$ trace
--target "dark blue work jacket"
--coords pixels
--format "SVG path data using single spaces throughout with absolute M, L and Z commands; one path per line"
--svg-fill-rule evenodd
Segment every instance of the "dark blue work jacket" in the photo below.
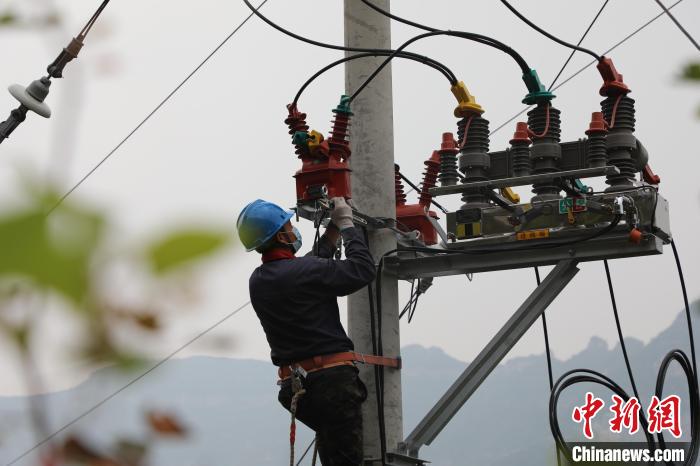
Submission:
M 353 227 L 345 229 L 341 232 L 345 248 L 346 260 L 334 260 L 335 245 L 331 245 L 324 235 L 319 242 L 318 254 L 267 261 L 257 268 L 250 277 L 249 286 L 251 302 L 260 321 L 271 349 L 272 363 L 279 366 L 321 355 L 354 350 L 354 345 L 347 335 L 340 321 L 337 297 L 347 295 L 359 290 L 373 280 L 376 274 L 374 261 L 359 230 Z

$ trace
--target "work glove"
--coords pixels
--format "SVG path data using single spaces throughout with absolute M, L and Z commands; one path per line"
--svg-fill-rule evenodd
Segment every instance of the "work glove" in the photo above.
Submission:
M 330 199 L 334 206 L 334 207 L 331 213 L 331 220 L 336 227 L 341 231 L 354 226 L 352 218 L 352 209 L 343 197 L 337 197 Z

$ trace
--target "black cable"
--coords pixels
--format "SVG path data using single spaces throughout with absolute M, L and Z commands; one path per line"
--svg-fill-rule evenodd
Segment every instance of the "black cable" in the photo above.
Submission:
M 253 13 L 270 26 L 286 35 L 306 43 L 320 47 L 349 52 L 357 52 L 388 53 L 395 52 L 391 49 L 382 49 L 364 48 L 343 46 L 321 42 L 299 35 L 280 26 L 269 19 L 253 7 L 249 0 L 243 0 L 246 5 Z M 432 59 L 410 52 L 403 52 L 403 55 L 407 56 L 411 56 L 415 58 L 419 61 Z
M 419 290 L 416 294 L 415 300 L 414 300 L 412 308 L 408 315 L 408 323 L 410 324 L 416 311 L 418 303 L 419 298 L 421 294 Z
M 671 240 L 671 245 L 678 273 L 682 291 L 687 321 L 690 343 L 690 348 L 692 359 L 692 364 L 693 370 L 697 375 L 697 366 L 694 336 L 691 319 L 689 302 L 682 268 L 678 251 L 674 240 Z
M 548 377 L 550 392 L 550 396 L 554 385 L 553 375 L 553 371 L 549 338 L 546 316 L 546 312 L 543 311 L 542 316 L 543 333 L 544 333 L 545 350 L 547 365 Z M 561 466 L 561 458 L 558 445 L 555 441 L 555 449 L 557 462 L 557 466 Z M 541 284 L 541 280 L 538 267 L 534 267 L 535 277 L 538 288 Z
M 614 45 L 604 52 L 605 56 L 626 42 L 665 14 L 663 12 L 653 17 L 645 23 L 640 26 Z M 561 83 L 555 87 L 552 88 L 551 91 L 556 91 L 565 85 L 591 66 L 596 64 L 598 60 L 593 60 L 576 71 L 569 76 Z M 515 114 L 507 120 L 490 132 L 490 137 L 505 127 L 521 115 L 531 109 L 532 106 L 528 106 Z M 669 10 L 672 9 L 682 2 L 684 0 L 678 0 L 669 6 Z
M 599 61 L 603 58 L 594 52 L 586 48 L 571 44 L 549 33 L 538 26 L 524 16 L 506 0 L 501 0 L 502 3 L 521 20 L 534 29 L 548 38 L 562 45 L 571 49 L 580 51 L 592 56 Z
M 389 18 L 417 28 L 431 32 L 439 32 L 459 34 L 457 37 L 461 37 L 467 39 L 476 41 L 488 45 L 492 46 L 507 53 L 513 57 L 521 68 L 524 73 L 529 72 L 530 68 L 522 57 L 510 47 L 503 43 L 497 40 L 487 36 L 463 31 L 445 31 L 408 20 L 397 16 L 377 6 L 366 0 L 362 0 L 366 5 L 383 15 Z
M 549 412 L 550 428 L 558 448 L 568 460 L 570 464 L 574 463 L 572 459 L 571 451 L 566 442 L 560 429 L 557 410 L 558 401 L 564 390 L 573 385 L 586 382 L 601 385 L 609 389 L 616 394 L 626 402 L 631 398 L 616 382 L 599 372 L 587 369 L 574 369 L 565 373 L 559 378 L 555 384 L 550 397 L 549 408 Z M 648 431 L 648 422 L 644 414 L 640 410 L 640 420 L 647 443 L 651 451 L 655 450 L 656 444 L 653 437 Z M 653 466 L 653 461 L 648 464 Z
M 680 284 L 682 290 L 691 352 L 692 362 L 682 350 L 676 349 L 669 352 L 664 358 L 659 369 L 655 389 L 656 398 L 662 399 L 665 379 L 672 362 L 677 362 L 685 374 L 688 385 L 690 404 L 691 428 L 689 452 L 683 465 L 687 466 L 694 465 L 697 458 L 700 438 L 700 390 L 698 386 L 697 369 L 695 354 L 695 343 L 689 304 L 686 287 L 679 255 L 673 239 L 671 243 Z M 565 373 L 556 383 L 550 398 L 550 427 L 557 444 L 571 462 L 571 456 L 558 424 L 557 405 L 560 394 L 568 387 L 581 382 L 588 382 L 595 383 L 608 387 L 626 401 L 630 398 L 622 388 L 609 378 L 595 371 L 584 369 L 577 369 Z M 648 422 L 643 412 L 640 412 L 640 422 L 644 428 L 644 433 L 651 450 L 657 448 L 652 436 L 648 432 Z M 659 445 L 662 449 L 667 447 L 663 433 L 658 433 L 657 437 Z M 619 320 L 616 312 L 616 322 L 618 326 L 618 335 L 622 346 L 624 341 L 620 327 Z M 629 362 L 625 348 L 623 352 L 629 371 Z M 609 270 L 606 265 L 606 273 L 609 278 Z M 674 466 L 674 463 L 668 462 L 667 465 Z M 614 296 L 611 291 L 611 296 L 614 304 Z M 612 281 L 608 284 L 612 288 Z M 636 387 L 632 381 L 635 392 Z
M 452 31 L 431 31 L 414 37 L 406 41 L 389 56 L 384 61 L 354 92 L 350 97 L 348 101 L 352 102 L 362 91 L 391 61 L 400 52 L 414 42 L 424 38 L 442 35 L 464 38 L 490 46 L 502 51 L 510 55 L 515 59 L 524 74 L 531 72 L 529 66 L 520 55 L 511 48 L 504 44 L 482 35 L 471 33 Z
M 382 466 L 386 466 L 386 449 L 383 395 L 383 381 L 380 375 L 380 368 L 383 366 L 373 365 L 374 371 L 375 393 L 377 401 L 378 427 L 379 428 L 381 460 Z M 378 355 L 378 348 L 377 327 L 379 327 L 379 332 L 381 335 L 381 318 L 377 319 L 377 309 L 375 309 L 375 303 L 374 294 L 371 281 L 367 286 L 368 294 L 370 317 L 370 332 L 372 343 L 372 350 L 374 355 Z M 362 227 L 366 246 L 369 247 L 369 239 L 367 227 Z M 381 303 L 377 302 L 378 313 L 381 313 Z
M 383 356 L 383 351 L 382 322 L 383 318 L 382 313 L 382 283 L 383 261 L 380 260 L 377 271 L 375 282 L 377 301 L 377 354 L 379 356 Z M 386 451 L 387 453 L 386 436 L 385 409 L 384 404 L 384 366 L 377 365 L 379 379 L 378 377 L 381 394 L 381 405 L 379 410 L 380 432 L 380 446 L 382 466 L 386 466 Z
M 623 335 L 617 306 L 608 262 L 607 259 L 603 261 L 609 290 L 611 303 L 613 310 L 618 336 L 631 385 L 635 396 L 639 400 L 641 400 L 633 374 L 629 357 Z
M 293 101 L 292 105 L 296 105 L 302 94 L 311 83 L 323 74 L 334 67 L 352 60 L 369 57 L 383 56 L 387 56 L 391 55 L 392 51 L 379 52 L 381 51 L 362 53 L 345 57 L 339 60 L 335 61 L 319 70 L 304 83 L 297 93 Z M 447 78 L 451 85 L 457 84 L 457 79 L 453 72 L 446 66 L 435 60 L 421 56 L 414 56 L 409 54 L 401 53 L 397 57 L 416 61 L 431 67 L 441 72 Z
M 409 296 L 409 300 L 400 313 L 398 318 L 399 320 L 410 310 L 412 305 L 415 298 L 415 289 L 416 281 L 414 278 L 411 283 L 411 290 Z

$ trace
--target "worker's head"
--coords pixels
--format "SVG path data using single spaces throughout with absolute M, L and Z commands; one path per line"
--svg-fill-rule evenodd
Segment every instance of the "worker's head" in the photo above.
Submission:
M 285 248 L 297 252 L 301 245 L 301 235 L 297 228 L 292 226 L 290 220 L 294 215 L 293 211 L 288 211 L 272 203 L 258 199 L 247 205 L 240 214 L 237 221 L 237 228 L 239 236 L 247 251 L 255 250 L 261 253 L 274 248 Z

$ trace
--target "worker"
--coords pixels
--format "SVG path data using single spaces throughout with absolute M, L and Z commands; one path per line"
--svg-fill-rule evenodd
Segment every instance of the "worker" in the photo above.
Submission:
M 292 373 L 300 374 L 305 394 L 297 400 L 296 417 L 316 433 L 320 461 L 325 466 L 360 466 L 363 462 L 361 406 L 367 396 L 367 391 L 350 356 L 355 348 L 341 324 L 337 298 L 355 292 L 368 285 L 375 278 L 375 264 L 361 233 L 353 224 L 351 206 L 341 197 L 332 199 L 331 221 L 312 252 L 302 257 L 296 256 L 301 246 L 301 233 L 289 222 L 294 213 L 269 202 L 257 200 L 245 206 L 237 221 L 239 236 L 247 251 L 256 251 L 262 254 L 262 263 L 251 275 L 249 285 L 251 302 L 261 323 L 271 350 L 271 358 L 280 375 L 278 400 L 287 410 L 291 409 L 293 394 Z M 340 237 L 344 243 L 346 260 L 335 260 L 334 256 Z

